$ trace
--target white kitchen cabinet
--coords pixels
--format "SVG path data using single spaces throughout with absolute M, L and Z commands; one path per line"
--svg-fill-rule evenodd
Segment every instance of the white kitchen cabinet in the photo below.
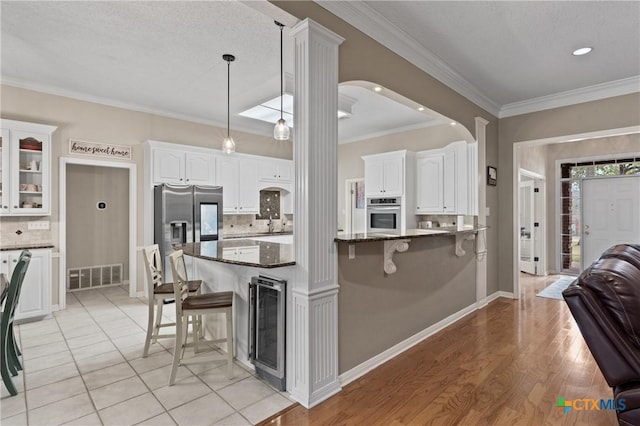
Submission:
M 51 313 L 51 276 L 52 272 L 51 259 L 51 249 L 31 249 L 32 256 L 23 282 L 15 315 L 15 320 L 21 320 L 46 316 Z M 5 274 L 9 281 L 21 253 L 21 250 L 0 252 L 0 272 Z
M 467 146 L 466 142 L 461 141 L 452 143 L 441 149 L 423 151 L 416 154 L 416 214 L 468 214 L 468 179 Z
M 260 250 L 258 245 L 253 246 L 248 246 L 228 248 L 223 248 L 223 259 L 227 260 L 242 261 L 242 262 L 259 263 L 260 257 Z
M 416 177 L 417 175 L 416 214 L 424 214 L 441 213 L 444 209 L 444 152 L 430 152 L 430 153 L 417 154 Z
M 378 197 L 403 196 L 405 192 L 405 164 L 407 151 L 395 151 L 386 153 L 366 156 L 362 157 L 365 163 L 365 196 Z
M 264 160 L 260 161 L 258 175 L 260 181 L 268 182 L 287 183 L 291 183 L 292 173 L 292 162 L 289 160 L 271 159 L 265 158 Z
M 0 214 L 5 214 L 9 213 L 10 200 L 9 167 L 10 162 L 9 141 L 9 129 L 1 129 L 0 138 Z
M 218 157 L 216 172 L 216 180 L 217 184 L 223 187 L 223 207 L 224 213 L 231 214 L 255 214 L 259 213 L 258 166 L 258 161 L 244 158 L 230 157 Z
M 32 216 L 49 215 L 51 211 L 50 203 L 51 185 L 51 135 L 57 129 L 53 126 L 9 120 L 0 120 L 1 133 L 0 154 L 0 180 L 0 215 L 27 215 Z
M 154 184 L 167 183 L 174 184 L 197 185 L 216 185 L 215 180 L 216 156 L 199 152 L 188 152 L 177 150 L 157 148 L 153 150 L 153 178 Z

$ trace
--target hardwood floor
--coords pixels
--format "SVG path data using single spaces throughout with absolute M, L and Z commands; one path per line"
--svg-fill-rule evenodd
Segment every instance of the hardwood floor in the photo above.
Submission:
M 614 411 L 583 411 L 571 410 L 566 414 L 555 405 L 560 397 L 570 400 L 582 398 L 595 399 L 610 399 L 612 394 L 590 353 L 564 301 L 538 297 L 534 295 L 554 281 L 555 277 L 532 277 L 523 275 L 521 280 L 522 296 L 521 300 L 499 299 L 470 315 L 343 388 L 342 392 L 309 410 L 298 404 L 266 421 L 262 425 L 577 425 L 616 425 L 617 421 Z

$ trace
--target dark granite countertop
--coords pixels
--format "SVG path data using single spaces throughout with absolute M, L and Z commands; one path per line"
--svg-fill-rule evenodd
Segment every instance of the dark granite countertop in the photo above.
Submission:
M 466 228 L 462 230 L 458 230 L 454 228 L 413 229 L 408 230 L 404 233 L 398 235 L 383 233 L 367 233 L 345 234 L 338 235 L 334 239 L 335 242 L 344 243 L 351 243 L 393 240 L 410 238 L 439 236 L 463 234 L 466 233 L 475 233 L 488 228 L 480 225 L 472 228 Z
M 23 244 L 3 245 L 0 247 L 0 251 L 11 251 L 15 250 L 34 249 L 40 249 L 53 248 L 55 247 L 53 243 L 42 243 L 28 244 Z
M 226 239 L 224 240 L 195 243 L 177 244 L 173 248 L 183 250 L 184 254 L 190 256 L 208 260 L 231 264 L 263 268 L 274 268 L 295 265 L 293 245 L 247 239 Z M 243 257 L 239 250 L 231 250 L 244 247 L 245 248 L 251 248 L 251 252 Z
M 293 231 L 288 231 L 284 232 L 274 232 L 270 233 L 266 232 L 251 232 L 232 234 L 224 234 L 224 239 L 238 239 L 243 238 L 243 239 L 255 237 L 280 236 L 278 235 L 293 235 Z

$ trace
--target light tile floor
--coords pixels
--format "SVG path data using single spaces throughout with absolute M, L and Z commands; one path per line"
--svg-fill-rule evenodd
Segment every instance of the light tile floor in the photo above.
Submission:
M 3 385 L 0 412 L 2 425 L 118 425 L 241 425 L 254 424 L 291 405 L 292 401 L 257 378 L 254 373 L 237 362 L 234 366 L 234 379 L 226 378 L 226 357 L 219 352 L 219 361 L 180 367 L 175 386 L 167 386 L 172 358 L 173 339 L 165 339 L 151 345 L 150 356 L 142 359 L 148 308 L 145 300 L 129 297 L 125 287 L 110 287 L 67 294 L 67 309 L 54 313 L 53 318 L 20 325 L 16 329 L 23 355 L 23 372 L 13 379 L 20 394 L 11 398 Z M 174 305 L 168 305 L 163 315 L 169 323 L 175 315 Z

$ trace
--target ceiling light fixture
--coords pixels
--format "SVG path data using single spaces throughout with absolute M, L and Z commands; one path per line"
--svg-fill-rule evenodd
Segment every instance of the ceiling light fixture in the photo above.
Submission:
M 576 56 L 580 56 L 585 55 L 591 52 L 594 49 L 591 47 L 584 47 L 577 49 L 572 52 L 572 55 Z
M 279 21 L 274 21 L 276 25 L 280 27 L 280 81 L 281 85 L 280 108 L 280 118 L 277 122 L 274 128 L 274 139 L 282 141 L 288 140 L 290 135 L 290 131 L 289 127 L 283 117 L 283 98 L 284 94 L 283 83 L 284 78 L 283 67 L 283 31 L 284 25 L 278 22 Z
M 457 122 L 453 121 L 451 122 L 450 123 L 451 126 L 456 126 L 457 124 Z
M 417 110 L 421 112 L 424 111 L 425 108 L 421 106 L 422 107 L 417 108 L 419 109 Z
M 378 86 L 377 86 L 372 89 L 376 92 L 381 92 L 382 90 L 382 88 Z
M 226 154 L 230 154 L 235 152 L 235 143 L 230 135 L 230 126 L 229 122 L 230 112 L 230 63 L 235 60 L 235 56 L 230 54 L 225 54 L 221 57 L 228 63 L 228 80 L 227 103 L 227 136 L 223 140 L 222 145 L 222 149 Z

